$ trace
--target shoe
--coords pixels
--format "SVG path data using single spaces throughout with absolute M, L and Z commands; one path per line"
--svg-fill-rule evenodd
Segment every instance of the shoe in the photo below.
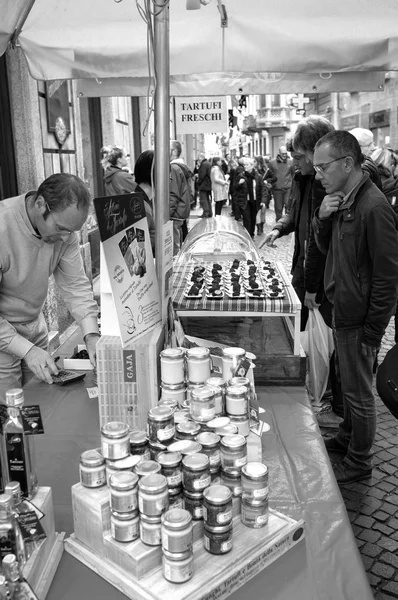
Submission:
M 337 429 L 339 428 L 339 424 L 343 421 L 342 417 L 341 417 L 334 413 L 331 406 L 327 406 L 322 409 L 316 416 L 319 427 L 325 427 Z
M 347 448 L 340 444 L 335 437 L 330 437 L 332 438 L 325 439 L 324 441 L 327 451 L 345 454 L 347 453 Z
M 372 474 L 372 469 L 358 469 L 347 464 L 346 465 L 343 460 L 341 463 L 332 465 L 333 469 L 338 485 L 342 486 L 346 485 L 367 479 L 371 478 Z

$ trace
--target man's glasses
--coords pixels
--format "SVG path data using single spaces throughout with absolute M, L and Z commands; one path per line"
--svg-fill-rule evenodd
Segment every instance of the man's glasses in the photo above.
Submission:
M 65 228 L 60 227 L 58 223 L 56 221 L 54 217 L 53 213 L 46 200 L 45 204 L 48 211 L 51 215 L 55 226 L 57 231 L 60 235 L 68 235 L 68 236 L 72 235 L 73 232 Z
M 344 156 L 337 158 L 322 164 L 317 165 L 313 165 L 314 170 L 318 173 L 323 174 L 326 166 L 343 159 L 347 158 L 347 156 Z

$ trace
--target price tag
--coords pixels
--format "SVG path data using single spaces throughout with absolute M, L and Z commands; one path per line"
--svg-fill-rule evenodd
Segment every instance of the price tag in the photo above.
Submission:
M 35 511 L 33 510 L 23 510 L 19 505 L 17 508 L 18 515 L 17 519 L 19 524 L 22 536 L 25 542 L 36 542 L 45 539 L 46 537 L 43 527 L 39 520 Z
M 30 406 L 25 406 L 21 408 L 21 412 L 24 430 L 25 435 L 35 435 L 44 434 L 44 427 L 43 425 L 40 407 L 39 405 L 34 405 Z
M 89 398 L 98 398 L 99 393 L 98 391 L 98 387 L 90 387 L 92 388 L 87 388 L 86 387 Z

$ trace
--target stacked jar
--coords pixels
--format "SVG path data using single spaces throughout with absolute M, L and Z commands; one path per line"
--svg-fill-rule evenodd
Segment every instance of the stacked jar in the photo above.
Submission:
M 244 385 L 233 384 L 234 379 L 246 379 L 244 378 L 233 378 L 226 388 L 226 412 L 232 424 L 236 426 L 240 435 L 247 437 L 250 432 L 250 426 L 249 413 L 250 409 L 248 388 Z
M 131 542 L 139 538 L 138 493 L 138 476 L 134 473 L 125 471 L 111 475 L 109 480 L 110 490 L 111 524 L 111 533 L 114 539 L 120 542 Z
M 161 387 L 161 401 L 167 400 L 171 400 L 179 407 L 183 407 L 186 397 L 186 379 L 185 372 L 186 368 L 185 359 L 185 350 L 182 348 L 167 348 L 160 352 Z
M 203 517 L 203 492 L 211 484 L 210 465 L 210 461 L 208 455 L 201 453 L 185 455 L 182 461 L 182 478 L 184 498 L 184 503 L 185 509 L 191 513 L 193 520 L 201 520 Z
M 242 468 L 247 462 L 247 444 L 246 439 L 243 435 L 236 434 L 228 435 L 221 438 L 220 446 L 221 454 L 221 483 L 229 488 L 233 495 L 233 496 L 237 497 L 241 496 L 242 489 L 241 480 L 241 474 Z
M 224 380 L 228 383 L 230 379 L 238 375 L 239 375 L 239 366 L 241 361 L 245 358 L 246 352 L 243 348 L 233 347 L 229 347 L 222 350 L 222 376 Z
M 173 441 L 175 431 L 174 412 L 169 406 L 157 406 L 150 409 L 148 413 L 147 424 L 147 436 L 148 436 L 151 458 L 155 458 L 156 450 L 160 451 L 167 450 L 167 446 Z
M 203 507 L 204 531 L 204 546 L 206 550 L 212 554 L 220 555 L 228 553 L 232 548 L 233 525 L 232 522 L 232 493 L 225 485 L 212 485 L 204 490 Z
M 109 486 L 111 476 L 116 473 L 123 472 L 132 472 L 135 466 L 140 462 L 142 455 L 136 454 L 132 455 L 130 452 L 130 435 L 129 426 L 123 422 L 113 421 L 105 424 L 101 429 L 101 453 L 106 462 L 106 479 Z
M 193 534 L 192 517 L 189 511 L 179 508 L 171 508 L 161 516 L 161 532 L 162 554 L 163 574 L 166 579 L 173 583 L 182 583 L 189 580 L 193 575 Z
M 220 441 L 220 436 L 211 431 L 199 433 L 196 437 L 196 441 L 201 444 L 202 448 L 201 452 L 207 455 L 209 459 L 211 481 L 215 482 L 219 476 L 221 468 Z
M 242 467 L 241 478 L 242 491 L 241 510 L 241 520 L 244 525 L 251 528 L 260 528 L 265 526 L 268 522 L 268 498 L 269 494 L 268 477 L 268 469 L 266 465 L 258 462 L 250 462 Z
M 161 545 L 161 516 L 169 507 L 169 498 L 167 480 L 165 476 L 160 473 L 154 473 L 141 477 L 138 482 L 138 506 L 140 517 L 140 537 L 143 542 L 148 545 L 153 546 Z
M 203 385 L 210 376 L 211 374 L 211 365 L 210 350 L 205 347 L 194 347 L 186 350 L 186 368 L 188 385 L 192 391 L 193 386 Z
M 176 451 L 171 451 L 169 452 L 162 452 L 158 454 L 157 460 L 161 467 L 161 472 L 166 478 L 168 486 L 169 502 L 169 508 L 177 508 L 181 509 L 184 508 L 182 485 L 182 456 L 180 452 Z
M 226 382 L 220 377 L 209 377 L 205 382 L 206 385 L 216 388 L 215 401 L 215 414 L 217 418 L 225 414 L 226 411 L 225 406 L 225 402 Z

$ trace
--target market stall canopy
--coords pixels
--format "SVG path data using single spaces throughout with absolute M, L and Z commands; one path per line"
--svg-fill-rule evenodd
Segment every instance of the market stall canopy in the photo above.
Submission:
M 270 2 L 262 0 L 223 0 L 229 26 L 222 28 L 218 1 L 214 0 L 199 10 L 187 10 L 187 0 L 171 0 L 170 5 L 170 72 L 173 77 L 218 73 L 231 73 L 233 77 L 269 73 L 298 73 L 315 74 L 318 78 L 320 73 L 379 71 L 398 70 L 398 42 L 397 38 L 398 4 L 397 0 L 347 0 L 340 2 L 333 0 L 303 0 L 299 3 L 289 0 Z M 31 75 L 40 80 L 96 78 L 146 78 L 148 74 L 147 45 L 147 29 L 134 0 L 35 0 L 30 11 L 31 0 L 0 0 L 0 54 L 4 53 L 10 40 L 20 45 L 27 59 Z

